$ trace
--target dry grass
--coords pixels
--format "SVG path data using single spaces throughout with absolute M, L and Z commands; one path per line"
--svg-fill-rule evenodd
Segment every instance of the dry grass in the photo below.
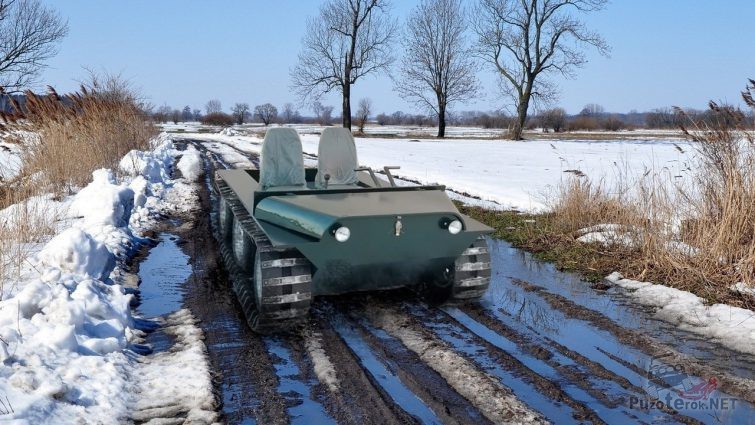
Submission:
M 624 252 L 615 266 L 629 277 L 641 280 L 650 280 L 693 292 L 711 301 L 723 300 L 751 306 L 752 299 L 732 293 L 728 287 L 739 282 L 755 286 L 755 141 L 740 110 L 711 103 L 710 109 L 716 119 L 707 124 L 695 124 L 682 130 L 697 150 L 697 162 L 693 169 L 693 181 L 685 187 L 670 185 L 661 177 L 652 175 L 632 184 L 635 190 L 632 196 L 625 195 L 625 190 L 609 192 L 603 184 L 591 182 L 587 177 L 576 177 L 564 184 L 555 199 L 549 225 L 552 233 L 570 236 L 575 244 L 579 229 L 599 224 L 611 223 L 624 225 L 631 240 L 631 254 Z M 748 106 L 755 109 L 752 93 L 755 89 L 755 81 L 751 81 L 743 97 Z M 618 251 L 627 251 L 627 246 L 603 247 L 613 255 Z
M 94 170 L 104 167 L 114 168 L 123 156 L 133 149 L 149 149 L 151 140 L 157 133 L 157 129 L 145 118 L 136 95 L 126 82 L 116 75 L 100 77 L 93 74 L 77 93 L 61 96 L 50 87 L 46 96 L 27 92 L 25 105 L 14 104 L 14 113 L 1 113 L 2 123 L 0 129 L 5 135 L 6 141 L 23 134 L 17 141 L 22 147 L 22 165 L 20 173 L 16 177 L 0 182 L 0 273 L 0 297 L 5 283 L 18 277 L 36 243 L 43 242 L 45 237 L 55 233 L 55 224 L 62 212 L 54 210 L 49 202 L 39 202 L 40 197 L 53 195 L 62 196 L 88 183 Z
M 10 283 L 11 287 L 18 281 L 22 271 L 28 265 L 27 260 L 36 249 L 39 243 L 43 242 L 51 235 L 55 233 L 55 225 L 63 212 L 55 209 L 50 203 L 35 197 L 37 192 L 28 185 L 20 185 L 11 190 L 3 191 L 1 196 L 0 203 L 12 206 L 0 211 L 0 301 L 8 288 L 5 284 Z
M 157 134 L 157 129 L 145 119 L 137 98 L 126 82 L 116 76 L 107 76 L 100 78 L 93 76 L 88 83 L 82 85 L 78 92 L 61 96 L 50 87 L 46 96 L 26 92 L 27 101 L 25 105 L 14 105 L 15 113 L 2 115 L 4 131 L 27 131 L 37 134 L 36 140 L 26 142 L 23 158 L 23 168 L 19 179 L 25 179 L 34 176 L 35 183 L 57 194 L 69 193 L 74 188 L 88 183 L 94 170 L 104 167 L 114 167 L 121 158 L 132 149 L 148 149 L 150 139 Z

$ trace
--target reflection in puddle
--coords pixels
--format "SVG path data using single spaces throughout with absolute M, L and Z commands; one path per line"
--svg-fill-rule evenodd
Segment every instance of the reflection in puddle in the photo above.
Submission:
M 139 283 L 140 303 L 136 310 L 144 317 L 151 317 L 162 316 L 176 311 L 181 308 L 185 291 L 184 284 L 193 272 L 189 263 L 189 257 L 183 253 L 176 243 L 176 236 L 162 232 L 159 236 L 159 243 L 149 251 L 148 257 L 139 265 L 140 285 Z
M 265 345 L 273 358 L 275 371 L 279 379 L 278 391 L 286 400 L 292 424 L 335 424 L 334 420 L 329 416 L 321 404 L 311 399 L 310 385 L 316 383 L 306 383 L 301 380 L 301 374 L 299 368 L 293 360 L 290 351 L 278 337 L 264 338 Z
M 750 379 L 754 376 L 755 362 L 744 359 L 749 356 L 732 352 L 687 332 L 676 329 L 673 325 L 653 318 L 644 307 L 633 305 L 617 292 L 598 292 L 574 275 L 557 271 L 551 264 L 543 263 L 499 240 L 489 240 L 493 273 L 490 289 L 482 301 L 489 314 L 517 332 L 524 335 L 541 345 L 555 347 L 550 341 L 555 342 L 588 358 L 616 374 L 627 378 L 633 385 L 643 388 L 647 386 L 647 379 L 642 372 L 646 370 L 654 359 L 640 350 L 623 344 L 611 333 L 597 327 L 590 322 L 570 317 L 563 312 L 554 308 L 536 292 L 526 290 L 512 281 L 517 279 L 529 282 L 561 296 L 581 306 L 598 312 L 625 328 L 639 331 L 697 359 L 703 359 L 730 373 Z M 755 408 L 742 400 L 737 400 L 737 408 L 725 411 L 709 411 L 698 409 L 679 409 L 681 413 L 705 422 L 711 421 L 714 413 L 719 416 L 718 420 L 734 423 L 745 423 L 755 415 Z M 731 397 L 724 393 L 718 392 L 720 397 Z M 700 381 L 704 378 L 689 376 Z

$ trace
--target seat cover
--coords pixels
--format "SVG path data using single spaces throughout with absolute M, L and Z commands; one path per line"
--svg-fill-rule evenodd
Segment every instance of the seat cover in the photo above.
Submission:
M 278 186 L 304 186 L 306 182 L 304 170 L 302 146 L 298 133 L 293 128 L 271 128 L 266 133 L 262 147 L 260 169 L 260 186 L 264 190 Z
M 355 170 L 358 166 L 357 154 L 354 139 L 349 129 L 337 127 L 328 127 L 323 132 L 319 140 L 318 155 L 318 172 L 315 180 L 318 187 L 325 187 L 325 173 L 330 175 L 328 185 L 353 185 L 358 183 L 358 178 Z

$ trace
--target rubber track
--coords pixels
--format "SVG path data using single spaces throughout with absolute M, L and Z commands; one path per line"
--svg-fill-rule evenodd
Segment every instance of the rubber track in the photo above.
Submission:
M 249 324 L 256 332 L 269 333 L 290 329 L 298 325 L 308 317 L 311 300 L 311 263 L 296 250 L 276 250 L 232 190 L 221 179 L 216 179 L 216 186 L 222 200 L 224 200 L 241 229 L 254 245 L 261 261 L 261 273 L 263 283 L 261 309 L 257 308 L 254 289 L 253 269 L 239 264 L 225 229 L 220 228 L 220 251 L 233 283 L 233 287 Z M 251 258 L 248 264 L 254 264 Z
M 485 239 L 481 236 L 456 259 L 452 292 L 450 300 L 453 303 L 467 302 L 478 300 L 485 292 L 489 287 L 491 275 L 490 261 L 490 257 Z

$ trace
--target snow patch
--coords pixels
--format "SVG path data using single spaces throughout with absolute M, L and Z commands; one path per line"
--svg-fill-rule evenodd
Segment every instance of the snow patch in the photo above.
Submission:
M 340 383 L 337 377 L 335 367 L 323 348 L 321 342 L 322 337 L 320 333 L 308 331 L 304 336 L 304 341 L 305 347 L 313 363 L 315 373 L 321 383 L 325 384 L 331 392 L 338 391 Z
M 181 157 L 176 166 L 186 180 L 193 182 L 197 182 L 204 173 L 203 161 L 201 155 L 194 147 L 189 145 Z
M 731 291 L 747 295 L 754 296 L 755 296 L 755 286 L 749 285 L 743 282 L 738 282 L 730 287 Z
M 106 280 L 115 266 L 115 256 L 106 248 L 104 244 L 93 239 L 90 235 L 79 228 L 69 228 L 52 239 L 42 250 L 37 257 L 40 265 L 59 269 L 68 272 L 87 276 L 95 279 Z
M 137 388 L 138 397 L 134 407 L 133 420 L 150 424 L 165 423 L 177 417 L 186 417 L 180 423 L 205 424 L 215 423 L 218 419 L 211 381 L 210 368 L 205 347 L 203 342 L 204 336 L 195 319 L 187 308 L 168 315 L 160 331 L 175 337 L 175 342 L 169 350 L 140 358 L 137 374 L 140 380 Z
M 619 272 L 615 272 L 606 277 L 607 282 L 620 287 L 626 289 L 628 294 L 641 304 L 656 307 L 656 317 L 674 324 L 682 329 L 708 337 L 724 346 L 744 353 L 755 354 L 755 312 L 750 310 L 722 304 L 705 305 L 705 300 L 689 292 L 647 282 L 641 282 L 624 278 Z
M 578 242 L 587 243 L 598 243 L 605 246 L 618 245 L 631 247 L 636 245 L 636 238 L 629 227 L 617 224 L 602 224 L 580 229 L 577 233 L 582 235 L 577 238 Z

